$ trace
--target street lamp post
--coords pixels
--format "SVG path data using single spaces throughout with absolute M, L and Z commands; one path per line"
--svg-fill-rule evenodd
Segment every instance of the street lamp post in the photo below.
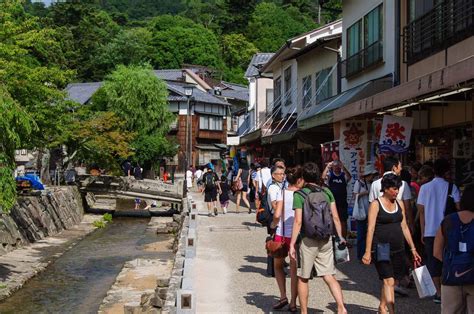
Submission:
M 184 87 L 184 91 L 187 98 L 187 109 L 186 138 L 186 155 L 187 163 L 185 171 L 192 165 L 192 123 L 191 114 L 190 99 L 192 98 L 194 86 L 192 85 L 185 85 Z

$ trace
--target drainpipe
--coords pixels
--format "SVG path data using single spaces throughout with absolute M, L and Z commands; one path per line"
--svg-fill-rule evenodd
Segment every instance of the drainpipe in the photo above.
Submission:
M 396 86 L 400 84 L 400 61 L 401 37 L 402 35 L 400 27 L 401 23 L 400 19 L 401 15 L 401 7 L 400 0 L 395 0 L 395 55 L 395 67 L 394 74 L 393 85 Z

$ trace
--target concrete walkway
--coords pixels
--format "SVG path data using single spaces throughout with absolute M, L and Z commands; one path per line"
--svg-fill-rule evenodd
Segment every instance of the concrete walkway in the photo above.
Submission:
M 220 211 L 217 217 L 207 217 L 207 209 L 203 200 L 203 196 L 197 193 L 192 193 L 192 197 L 196 201 L 199 212 L 198 221 L 196 254 L 194 280 L 197 302 L 197 313 L 268 313 L 272 311 L 272 305 L 277 302 L 279 294 L 275 279 L 266 275 L 266 253 L 264 249 L 266 230 L 255 223 L 255 212 L 250 215 L 246 212 L 235 214 L 235 203 L 230 204 L 231 212 L 223 216 Z M 346 305 L 349 313 L 376 313 L 380 291 L 380 282 L 373 266 L 365 266 L 355 260 L 345 264 L 339 265 L 337 277 L 342 286 Z M 310 293 L 309 306 L 312 313 L 333 313 L 336 308 L 335 303 L 327 287 L 320 278 L 310 281 Z M 396 297 L 396 308 L 398 313 L 439 313 L 441 308 L 430 300 L 420 300 L 417 295 L 416 289 L 409 289 L 410 297 Z M 289 278 L 287 278 L 287 291 L 289 291 Z M 350 257 L 356 256 L 353 249 Z

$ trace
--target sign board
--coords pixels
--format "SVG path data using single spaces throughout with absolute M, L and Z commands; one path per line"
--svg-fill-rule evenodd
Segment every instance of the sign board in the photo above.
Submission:
M 402 117 L 389 115 L 385 115 L 383 120 L 379 143 L 379 147 L 381 152 L 401 153 L 407 152 L 410 144 L 410 139 L 413 126 L 413 117 Z

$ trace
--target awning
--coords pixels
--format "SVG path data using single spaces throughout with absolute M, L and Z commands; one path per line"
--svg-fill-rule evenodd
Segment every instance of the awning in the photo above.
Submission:
M 260 139 L 262 134 L 261 129 L 258 129 L 245 135 L 240 137 L 240 145 L 241 145 L 256 141 L 256 140 Z
M 200 150 L 217 151 L 221 151 L 221 149 L 213 145 L 209 145 L 199 144 L 194 147 Z
M 472 73 L 474 73 L 474 55 L 461 61 L 433 72 L 407 82 L 394 87 L 387 90 L 372 94 L 373 96 L 367 96 L 363 99 L 355 101 L 334 111 L 334 121 L 339 121 L 353 117 L 362 114 L 376 111 L 391 106 L 397 105 L 404 102 L 414 100 L 418 97 L 446 89 L 451 88 L 456 85 L 472 80 Z
M 263 137 L 262 138 L 261 143 L 262 141 L 262 145 L 266 145 L 271 144 L 280 143 L 288 141 L 292 139 L 296 136 L 297 130 L 292 130 L 286 132 L 269 136 Z
M 342 107 L 347 104 L 374 94 L 392 87 L 392 82 L 391 77 L 386 77 L 384 78 L 367 82 L 323 101 L 319 105 L 314 105 L 302 112 L 298 118 L 298 129 L 303 130 L 322 125 L 332 123 L 333 121 L 333 114 L 335 110 Z
M 222 150 L 226 150 L 228 147 L 226 144 L 216 143 L 213 145 Z

